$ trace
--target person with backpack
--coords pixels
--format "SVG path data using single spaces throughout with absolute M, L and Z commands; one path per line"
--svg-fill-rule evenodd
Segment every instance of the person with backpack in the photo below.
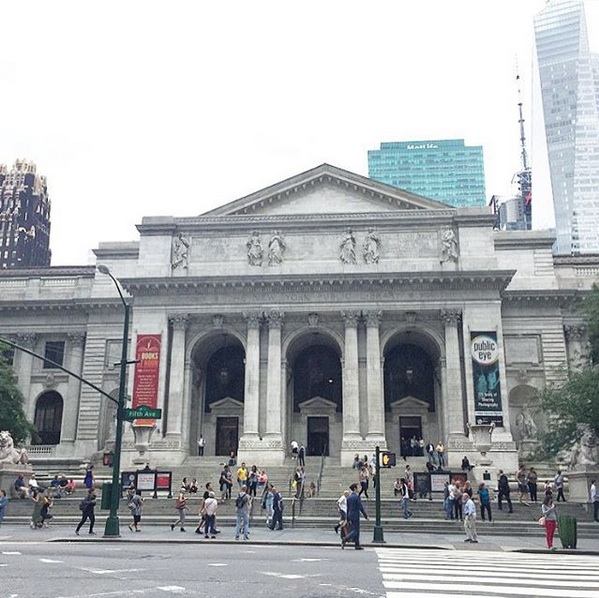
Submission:
M 130 531 L 141 532 L 141 529 L 138 527 L 141 520 L 142 512 L 142 508 L 144 500 L 141 495 L 141 490 L 137 489 L 135 492 L 128 505 L 130 509 L 133 518 L 133 522 L 128 526 Z
M 77 526 L 75 532 L 78 536 L 81 528 L 89 518 L 90 525 L 88 534 L 95 535 L 93 529 L 95 522 L 95 516 L 96 496 L 93 487 L 88 489 L 86 496 L 82 500 L 79 505 L 79 508 L 82 513 L 81 520 Z
M 275 530 L 283 530 L 283 497 L 273 485 L 272 489 L 273 497 L 273 514 L 271 523 L 268 529 Z
M 251 503 L 251 498 L 247 493 L 247 485 L 242 485 L 239 493 L 235 500 L 236 517 L 235 540 L 239 540 L 241 534 L 243 534 L 244 541 L 249 539 L 249 514 Z

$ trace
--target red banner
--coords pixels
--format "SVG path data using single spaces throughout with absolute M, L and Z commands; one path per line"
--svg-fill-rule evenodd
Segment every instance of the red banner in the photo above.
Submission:
M 144 405 L 153 409 L 157 409 L 158 397 L 159 375 L 161 344 L 161 334 L 145 334 L 137 336 L 136 357 L 133 391 L 132 409 Z M 153 425 L 156 420 L 138 420 L 135 421 L 136 425 Z

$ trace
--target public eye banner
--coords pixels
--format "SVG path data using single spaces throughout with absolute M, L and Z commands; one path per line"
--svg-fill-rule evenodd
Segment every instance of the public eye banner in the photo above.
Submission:
M 471 332 L 471 351 L 473 378 L 475 394 L 475 416 L 477 424 L 488 424 L 493 422 L 498 426 L 503 426 L 499 366 L 499 352 L 496 332 Z
M 135 356 L 136 362 L 135 366 L 133 392 L 132 408 L 137 408 L 141 406 L 146 406 L 152 409 L 156 409 L 158 401 L 159 370 L 161 346 L 161 334 L 140 334 L 137 338 L 136 352 Z M 134 424 L 151 426 L 155 423 L 155 419 L 145 420 L 137 419 Z

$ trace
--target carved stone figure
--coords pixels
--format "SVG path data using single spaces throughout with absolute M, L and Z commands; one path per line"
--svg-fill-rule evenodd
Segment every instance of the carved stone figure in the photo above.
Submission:
M 183 236 L 181 232 L 173 239 L 171 265 L 173 269 L 181 268 L 186 269 L 188 268 L 188 254 L 191 243 L 191 239 Z
M 22 448 L 20 449 L 15 448 L 13 439 L 11 435 L 8 431 L 0 431 L 0 463 L 21 464 L 28 464 L 28 455 L 26 450 Z
M 246 244 L 247 248 L 247 254 L 248 262 L 250 266 L 261 266 L 263 259 L 263 250 L 262 243 L 260 237 L 260 233 L 257 231 L 253 231 L 250 238 Z
M 373 264 L 378 263 L 380 255 L 379 251 L 381 243 L 380 237 L 376 234 L 372 228 L 370 228 L 364 242 L 363 255 L 365 263 L 369 264 Z
M 595 466 L 599 464 L 599 440 L 597 437 L 591 430 L 587 429 L 583 434 L 578 442 L 573 448 L 571 453 L 570 464 L 571 467 L 592 465 Z
M 283 238 L 279 231 L 275 231 L 272 236 L 269 242 L 268 247 L 268 259 L 269 265 L 280 265 L 283 261 L 283 256 L 286 246 Z
M 516 425 L 523 439 L 537 439 L 538 430 L 537 426 L 528 407 L 526 405 L 516 418 Z
M 441 239 L 442 244 L 441 253 L 441 262 L 452 261 L 457 261 L 459 256 L 459 249 L 456 235 L 453 229 L 449 228 L 443 232 Z
M 356 252 L 355 254 L 356 241 L 352 231 L 350 228 L 348 228 L 345 236 L 340 246 L 340 258 L 343 264 L 356 264 Z

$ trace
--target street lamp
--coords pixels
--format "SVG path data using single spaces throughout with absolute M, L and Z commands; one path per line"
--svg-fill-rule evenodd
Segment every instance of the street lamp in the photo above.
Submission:
M 99 272 L 110 277 L 115 284 L 124 308 L 124 315 L 122 345 L 120 367 L 119 390 L 116 419 L 116 432 L 110 507 L 110 511 L 105 526 L 104 537 L 120 537 L 118 510 L 121 492 L 120 483 L 120 467 L 123 430 L 123 419 L 126 395 L 126 378 L 128 345 L 130 310 L 130 306 L 123 295 L 120 285 L 107 266 L 100 263 L 97 267 Z

